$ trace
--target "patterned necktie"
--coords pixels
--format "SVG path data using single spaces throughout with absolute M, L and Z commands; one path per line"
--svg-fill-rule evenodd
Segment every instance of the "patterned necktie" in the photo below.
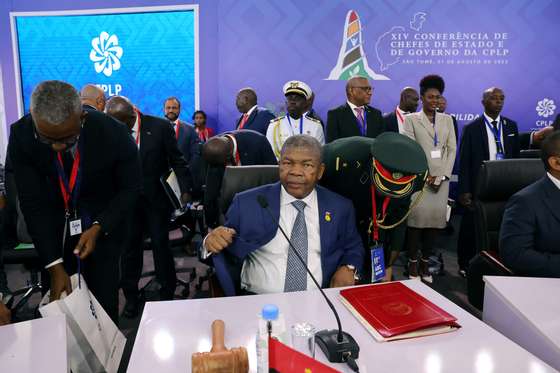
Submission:
M 308 238 L 304 212 L 306 205 L 304 201 L 298 200 L 291 203 L 298 211 L 293 227 L 291 235 L 291 240 L 294 247 L 307 265 L 308 249 Z M 305 268 L 299 260 L 291 248 L 288 251 L 286 275 L 284 291 L 287 292 L 306 290 L 307 286 L 307 273 Z
M 361 107 L 354 108 L 356 109 L 358 122 L 360 124 L 361 128 L 360 127 L 362 136 L 365 136 L 366 134 L 366 124 L 364 119 L 363 112 L 364 108 L 362 107 Z
M 241 122 L 238 128 L 239 129 L 243 129 L 243 128 L 246 123 L 248 119 L 248 115 L 246 114 L 247 113 L 243 114 Z

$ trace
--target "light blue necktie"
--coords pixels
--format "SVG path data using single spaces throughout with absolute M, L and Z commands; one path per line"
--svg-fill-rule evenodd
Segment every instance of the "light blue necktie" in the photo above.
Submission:
M 303 259 L 307 265 L 308 249 L 308 242 L 307 229 L 305 220 L 304 209 L 306 206 L 305 201 L 297 200 L 291 203 L 298 211 L 293 227 L 291 235 L 291 240 L 294 247 Z M 307 273 L 305 268 L 295 254 L 292 249 L 288 249 L 288 254 L 286 276 L 284 290 L 285 292 L 289 292 L 306 290 L 307 286 Z

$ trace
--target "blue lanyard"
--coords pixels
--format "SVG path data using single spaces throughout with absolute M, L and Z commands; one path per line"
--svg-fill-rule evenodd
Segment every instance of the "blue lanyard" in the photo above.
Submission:
M 300 118 L 299 129 L 300 135 L 303 134 L 303 114 Z M 287 117 L 289 124 L 290 132 L 292 137 L 294 134 L 293 129 L 290 118 L 290 116 L 288 113 Z
M 437 148 L 438 142 L 438 138 L 436 129 L 437 111 L 434 114 L 434 123 L 432 124 L 434 132 L 434 148 Z
M 497 148 L 497 153 L 502 153 L 503 155 L 503 149 L 501 139 L 502 125 L 502 121 L 500 120 L 497 125 L 497 129 L 494 128 L 488 121 L 486 117 L 484 117 L 484 120 L 486 125 L 491 131 L 493 133 Z

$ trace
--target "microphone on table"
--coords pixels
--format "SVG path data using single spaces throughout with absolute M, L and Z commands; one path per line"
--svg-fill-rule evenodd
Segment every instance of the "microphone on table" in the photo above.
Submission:
M 341 322 L 338 314 L 335 308 L 313 275 L 303 259 L 293 245 L 290 239 L 278 222 L 277 223 L 270 209 L 266 197 L 262 195 L 258 195 L 257 200 L 262 209 L 267 211 L 273 221 L 287 241 L 290 247 L 296 255 L 305 268 L 315 285 L 319 290 L 334 314 L 339 329 L 326 330 L 322 330 L 316 333 L 315 340 L 330 362 L 334 362 L 339 363 L 343 362 L 348 364 L 352 370 L 358 372 L 358 367 L 355 361 L 359 356 L 359 346 L 353 337 L 348 333 L 342 330 Z

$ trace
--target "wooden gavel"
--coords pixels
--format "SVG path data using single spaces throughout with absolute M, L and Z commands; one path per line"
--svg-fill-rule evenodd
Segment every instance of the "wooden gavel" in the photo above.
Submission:
M 225 323 L 221 320 L 215 320 L 212 324 L 212 347 L 210 352 L 192 353 L 192 373 L 247 373 L 249 370 L 248 355 L 247 350 L 243 347 L 233 348 L 228 350 L 225 346 L 224 339 Z

